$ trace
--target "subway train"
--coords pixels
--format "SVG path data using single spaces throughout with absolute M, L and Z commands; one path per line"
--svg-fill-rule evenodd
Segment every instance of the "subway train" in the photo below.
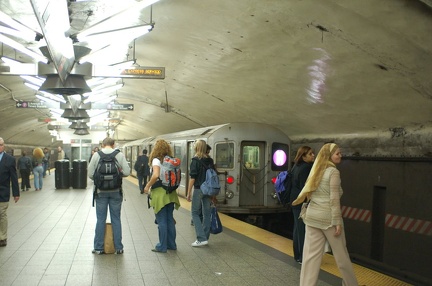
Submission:
M 127 143 L 120 147 L 133 168 L 138 156 L 142 154 L 142 149 L 147 149 L 150 155 L 153 146 L 158 139 L 163 139 L 169 142 L 174 152 L 174 156 L 181 159 L 182 180 L 177 194 L 186 198 L 189 175 L 189 165 L 194 154 L 194 141 L 200 139 L 205 140 L 211 148 L 210 156 L 214 159 L 219 175 L 221 186 L 221 193 L 217 196 L 218 204 L 218 210 L 227 214 L 261 215 L 287 212 L 287 209 L 280 205 L 274 194 L 273 180 L 281 170 L 286 170 L 290 165 L 289 151 L 290 141 L 287 135 L 275 127 L 266 124 L 256 123 L 229 123 L 173 133 L 133 141 Z M 136 176 L 135 169 L 131 174 Z

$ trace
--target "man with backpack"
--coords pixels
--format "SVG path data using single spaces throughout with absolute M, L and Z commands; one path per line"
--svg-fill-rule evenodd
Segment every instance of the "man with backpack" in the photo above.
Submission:
M 93 155 L 88 168 L 88 177 L 93 180 L 95 185 L 94 195 L 94 199 L 96 203 L 96 211 L 97 221 L 95 231 L 93 254 L 104 254 L 104 241 L 107 212 L 109 206 L 111 222 L 113 230 L 115 254 L 123 254 L 122 233 L 120 216 L 123 198 L 122 187 L 122 177 L 127 177 L 130 173 L 130 168 L 123 153 L 114 148 L 115 143 L 114 139 L 107 137 L 102 141 L 102 149 Z
M 145 193 L 144 192 L 144 187 L 147 183 L 148 176 L 150 175 L 149 160 L 147 155 L 147 151 L 145 148 L 142 152 L 142 155 L 138 157 L 137 161 L 135 163 L 134 168 L 137 174 L 139 189 L 141 194 Z

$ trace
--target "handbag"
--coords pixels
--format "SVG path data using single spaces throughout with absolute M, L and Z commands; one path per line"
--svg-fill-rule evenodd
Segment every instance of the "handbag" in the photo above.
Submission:
M 213 234 L 217 234 L 222 232 L 223 230 L 223 228 L 218 214 L 216 206 L 212 205 L 211 208 L 210 221 L 211 219 L 210 229 L 210 233 Z
M 307 201 L 303 203 L 301 209 L 300 213 L 299 218 L 300 219 L 304 220 L 306 216 L 306 212 L 309 204 L 310 202 L 310 200 L 307 200 Z

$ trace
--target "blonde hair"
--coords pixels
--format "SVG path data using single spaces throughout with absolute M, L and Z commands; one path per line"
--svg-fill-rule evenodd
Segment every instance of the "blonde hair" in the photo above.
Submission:
M 44 157 L 44 154 L 42 149 L 40 148 L 35 148 L 33 151 L 33 157 L 37 158 L 35 159 L 40 159 Z
M 173 156 L 173 152 L 170 145 L 169 146 L 168 142 L 162 139 L 158 139 L 160 140 L 157 140 L 154 146 L 149 157 L 149 162 L 153 162 L 151 161 L 155 158 L 157 158 L 162 162 L 163 159 L 166 155 Z
M 331 160 L 332 155 L 340 148 L 334 143 L 326 143 L 321 149 L 316 157 L 312 168 L 305 185 L 295 201 L 293 201 L 292 205 L 297 205 L 304 202 L 307 196 L 308 198 L 311 192 L 315 191 L 318 187 L 320 183 L 326 169 L 330 166 L 336 167 L 335 165 Z
M 318 187 L 322 178 L 327 167 L 331 166 L 335 167 L 334 163 L 331 160 L 332 155 L 334 154 L 339 147 L 334 143 L 326 143 L 321 149 L 318 154 L 316 158 L 312 169 L 310 175 L 306 182 L 307 185 L 309 180 L 310 187 L 311 191 L 315 191 Z
M 195 156 L 201 159 L 202 158 L 207 157 L 207 143 L 203 140 L 200 139 L 195 142 L 194 147 L 196 154 L 195 152 Z

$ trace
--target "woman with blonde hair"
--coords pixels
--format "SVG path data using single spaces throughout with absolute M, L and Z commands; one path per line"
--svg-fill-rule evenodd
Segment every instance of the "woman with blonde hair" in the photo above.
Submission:
M 340 204 L 340 198 L 343 192 L 341 186 L 340 173 L 336 167 L 341 161 L 342 155 L 339 147 L 333 143 L 328 143 L 323 146 L 317 156 L 311 171 L 304 187 L 292 205 L 298 205 L 304 202 L 307 198 L 309 203 L 303 220 L 306 226 L 306 231 L 300 280 L 300 286 L 307 286 L 316 285 L 326 242 L 328 241 L 332 249 L 333 254 L 342 276 L 344 286 L 357 286 L 358 284 L 347 249 Z
M 197 140 L 195 143 L 195 155 L 192 159 L 190 166 L 190 178 L 188 187 L 187 200 L 192 203 L 191 209 L 193 225 L 194 225 L 196 233 L 196 240 L 191 245 L 194 247 L 198 247 L 207 245 L 210 234 L 210 218 L 212 197 L 210 196 L 204 195 L 200 188 L 201 184 L 206 180 L 206 169 L 211 168 L 216 169 L 212 158 L 207 153 L 207 143 L 203 140 Z
M 155 252 L 161 252 L 166 253 L 168 248 L 170 250 L 177 250 L 176 241 L 176 234 L 175 221 L 173 215 L 174 208 L 178 210 L 180 206 L 179 198 L 175 190 L 169 194 L 159 183 L 159 179 L 161 168 L 161 164 L 166 155 L 173 156 L 172 150 L 169 144 L 164 140 L 161 139 L 156 142 L 148 160 L 151 162 L 152 168 L 151 177 L 148 183 L 145 185 L 144 192 L 151 196 L 150 206 L 152 206 L 156 216 L 156 220 L 158 225 L 159 241 L 152 251 Z

